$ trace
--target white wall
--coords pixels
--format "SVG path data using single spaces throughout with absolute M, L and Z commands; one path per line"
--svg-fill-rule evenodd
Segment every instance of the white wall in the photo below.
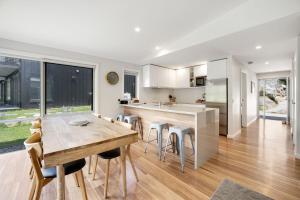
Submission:
M 202 98 L 202 97 L 205 92 L 205 87 L 200 87 L 198 88 L 179 89 L 173 89 L 172 92 L 172 96 L 173 94 L 176 98 L 176 102 L 179 103 L 196 103 L 196 100 Z
M 133 70 L 139 72 L 139 81 L 142 82 L 141 75 L 141 67 L 136 65 L 103 58 L 81 54 L 79 53 L 67 51 L 46 47 L 13 41 L 0 38 L 0 54 L 9 55 L 18 55 L 24 57 L 37 59 L 41 60 L 47 58 L 47 59 L 67 61 L 71 62 L 82 63 L 93 65 L 97 65 L 95 72 L 95 109 L 94 107 L 95 112 L 106 116 L 113 117 L 120 111 L 120 107 L 118 103 L 118 99 L 122 98 L 123 94 L 124 74 L 124 70 Z M 168 101 L 169 90 L 162 90 L 139 87 L 139 97 L 144 101 Z M 109 85 L 105 78 L 106 74 L 110 71 L 115 71 L 119 74 L 120 80 L 118 84 L 114 85 Z
M 296 110 L 295 119 L 295 128 L 294 132 L 295 132 L 294 136 L 296 136 L 295 141 L 296 139 L 295 153 L 296 157 L 300 159 L 300 122 L 299 124 L 300 116 L 300 105 L 299 107 L 300 99 L 300 89 L 299 85 L 300 75 L 300 36 L 298 36 L 297 41 L 297 48 L 295 56 L 295 85 L 294 83 L 295 89 L 294 87 L 295 93 L 295 112 Z
M 228 133 L 227 137 L 231 138 L 234 137 L 241 132 L 241 111 L 240 106 L 241 100 L 240 102 L 241 88 L 241 70 L 243 66 L 243 65 L 234 58 L 231 55 L 228 60 L 227 66 L 228 82 Z

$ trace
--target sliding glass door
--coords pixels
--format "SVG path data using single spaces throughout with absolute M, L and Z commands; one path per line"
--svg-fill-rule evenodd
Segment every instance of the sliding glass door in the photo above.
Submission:
M 57 114 L 69 112 L 85 112 L 93 110 L 93 69 L 89 68 L 67 65 L 58 64 L 54 63 L 45 63 L 45 73 L 46 107 L 46 114 Z
M 13 149 L 23 148 L 23 142 L 30 134 L 29 129 L 31 125 L 31 121 L 35 118 L 40 116 L 40 61 L 32 60 L 6 56 L 0 56 L 0 153 L 4 151 L 9 151 Z
M 288 89 L 287 78 L 274 78 L 272 79 L 263 79 L 259 80 L 259 94 L 258 98 L 259 112 L 260 117 L 267 119 L 278 120 L 286 121 L 288 117 Z

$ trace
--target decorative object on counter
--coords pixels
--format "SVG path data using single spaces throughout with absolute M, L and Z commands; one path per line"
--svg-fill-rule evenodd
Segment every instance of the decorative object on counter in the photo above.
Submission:
M 106 78 L 107 82 L 112 85 L 116 85 L 119 81 L 119 77 L 117 73 L 113 71 L 112 71 L 108 73 L 107 72 Z
M 176 97 L 175 97 L 171 95 L 169 95 L 169 102 L 172 103 L 176 103 Z
M 195 103 L 205 104 L 206 100 L 205 99 L 205 95 L 207 94 L 203 93 L 202 96 L 202 98 L 198 99 L 197 99 Z

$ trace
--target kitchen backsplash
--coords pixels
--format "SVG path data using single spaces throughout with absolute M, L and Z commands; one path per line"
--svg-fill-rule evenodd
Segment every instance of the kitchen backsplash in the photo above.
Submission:
M 174 95 L 176 98 L 176 102 L 179 103 L 195 103 L 197 99 L 198 99 L 202 98 L 204 93 L 205 93 L 205 87 L 198 87 L 200 88 L 195 88 L 179 89 L 175 89 L 171 90 L 171 95 Z

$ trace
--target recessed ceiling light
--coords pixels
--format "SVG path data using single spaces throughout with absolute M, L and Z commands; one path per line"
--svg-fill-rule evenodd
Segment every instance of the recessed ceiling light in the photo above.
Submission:
M 263 48 L 262 47 L 261 45 L 258 45 L 254 48 L 259 49 Z
M 140 32 L 141 31 L 140 27 L 135 27 L 134 30 L 136 32 Z
M 160 50 L 162 48 L 160 46 L 156 46 L 155 49 L 156 50 Z
M 267 65 L 270 63 L 267 61 L 264 63 Z

